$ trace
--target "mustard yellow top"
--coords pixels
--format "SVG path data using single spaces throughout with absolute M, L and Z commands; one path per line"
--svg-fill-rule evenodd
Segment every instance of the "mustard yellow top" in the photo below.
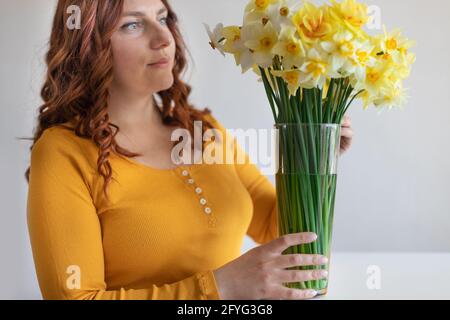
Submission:
M 220 299 L 216 281 L 212 271 L 238 257 L 246 234 L 259 244 L 264 244 L 278 237 L 276 194 L 273 184 L 260 171 L 245 152 L 246 164 L 197 164 L 164 170 L 154 168 L 115 153 L 109 156 L 114 178 L 109 189 L 111 203 L 103 197 L 103 179 L 97 172 L 97 147 L 90 140 L 76 136 L 66 124 L 46 129 L 32 150 L 27 212 L 28 228 L 39 285 L 44 299 L 182 299 L 189 300 Z M 225 136 L 237 140 L 210 114 L 209 119 Z M 240 145 L 234 143 L 234 154 L 242 150 Z

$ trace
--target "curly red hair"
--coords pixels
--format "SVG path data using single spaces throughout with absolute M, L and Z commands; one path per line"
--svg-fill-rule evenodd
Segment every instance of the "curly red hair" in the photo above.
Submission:
M 97 170 L 104 179 L 104 194 L 108 198 L 108 187 L 112 178 L 112 170 L 108 158 L 112 151 L 117 152 L 128 157 L 140 156 L 120 147 L 114 139 L 120 128 L 109 122 L 107 103 L 109 95 L 108 89 L 113 79 L 111 39 L 122 13 L 124 0 L 59 0 L 54 17 L 48 52 L 46 56 L 47 71 L 46 80 L 41 91 L 43 102 L 39 109 L 38 122 L 34 132 L 33 142 L 30 151 L 46 129 L 70 121 L 75 124 L 73 130 L 77 136 L 91 139 L 98 147 Z M 203 130 L 212 129 L 213 125 L 204 118 L 212 112 L 207 108 L 202 111 L 196 109 L 187 101 L 192 88 L 181 80 L 181 76 L 187 66 L 186 47 L 179 29 L 177 16 L 169 4 L 167 0 L 162 0 L 168 11 L 168 26 L 176 42 L 175 64 L 173 69 L 174 83 L 170 89 L 157 93 L 161 102 L 160 108 L 163 123 L 170 126 L 174 125 L 189 130 L 192 136 L 194 135 L 194 121 L 203 121 Z M 67 8 L 72 5 L 78 6 L 83 14 L 81 28 L 72 30 L 66 27 Z M 29 166 L 24 176 L 29 183 L 30 168 Z

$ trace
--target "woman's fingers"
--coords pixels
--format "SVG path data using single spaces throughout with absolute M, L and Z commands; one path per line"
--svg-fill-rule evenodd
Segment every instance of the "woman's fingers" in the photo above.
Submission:
M 351 118 L 347 116 L 344 116 L 343 120 L 342 121 L 341 126 L 346 127 L 351 127 Z
M 302 233 L 287 234 L 282 236 L 262 246 L 263 247 L 273 254 L 278 256 L 280 254 L 284 251 L 289 247 L 296 245 L 309 243 L 314 242 L 317 238 L 317 234 L 310 232 L 306 232 Z
M 348 138 L 350 139 L 353 138 L 354 133 L 352 129 L 351 128 L 343 127 L 341 129 L 341 137 Z
M 300 282 L 314 280 L 322 279 L 328 277 L 328 271 L 320 269 L 318 270 L 285 270 L 277 272 L 275 276 L 277 281 L 285 283 L 296 282 Z
M 293 267 L 298 266 L 317 266 L 322 265 L 327 263 L 328 261 L 327 257 L 317 254 L 284 254 L 270 262 L 271 267 L 281 269 Z
M 274 297 L 277 297 L 275 298 L 271 298 L 269 297 L 265 299 L 274 300 L 299 300 L 310 299 L 316 296 L 317 292 L 314 290 L 310 289 L 306 289 L 304 290 L 300 289 L 288 288 L 284 286 L 277 286 L 274 290 Z
M 344 117 L 341 124 L 340 137 L 340 155 L 341 155 L 350 148 L 354 134 L 353 130 L 351 126 L 351 121 L 350 117 L 346 116 L 344 116 Z

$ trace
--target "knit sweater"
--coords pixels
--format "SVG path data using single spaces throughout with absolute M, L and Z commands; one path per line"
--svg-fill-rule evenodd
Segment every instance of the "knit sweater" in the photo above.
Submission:
M 194 300 L 221 299 L 213 270 L 239 257 L 245 234 L 259 244 L 264 244 L 278 237 L 276 193 L 273 185 L 221 123 L 212 114 L 206 117 L 232 144 L 224 144 L 225 152 L 231 147 L 234 155 L 245 153 L 245 163 L 238 162 L 221 164 L 200 163 L 180 166 L 173 169 L 157 169 L 125 156 L 113 152 L 109 158 L 113 173 L 113 179 L 109 187 L 109 202 L 103 195 L 103 177 L 97 173 L 98 147 L 90 140 L 76 135 L 70 122 L 46 129 L 32 149 L 27 209 L 28 227 L 35 266 L 43 299 L 174 299 Z

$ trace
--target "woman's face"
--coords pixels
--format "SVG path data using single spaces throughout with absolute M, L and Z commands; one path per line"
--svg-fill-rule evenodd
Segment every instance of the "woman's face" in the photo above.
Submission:
M 173 84 L 172 70 L 174 65 L 175 51 L 175 41 L 167 23 L 168 11 L 161 0 L 125 0 L 123 14 L 115 32 L 112 37 L 113 65 L 114 80 L 112 84 L 122 89 L 144 94 L 153 93 L 169 89 Z M 164 64 L 154 64 L 165 58 L 168 62 Z

